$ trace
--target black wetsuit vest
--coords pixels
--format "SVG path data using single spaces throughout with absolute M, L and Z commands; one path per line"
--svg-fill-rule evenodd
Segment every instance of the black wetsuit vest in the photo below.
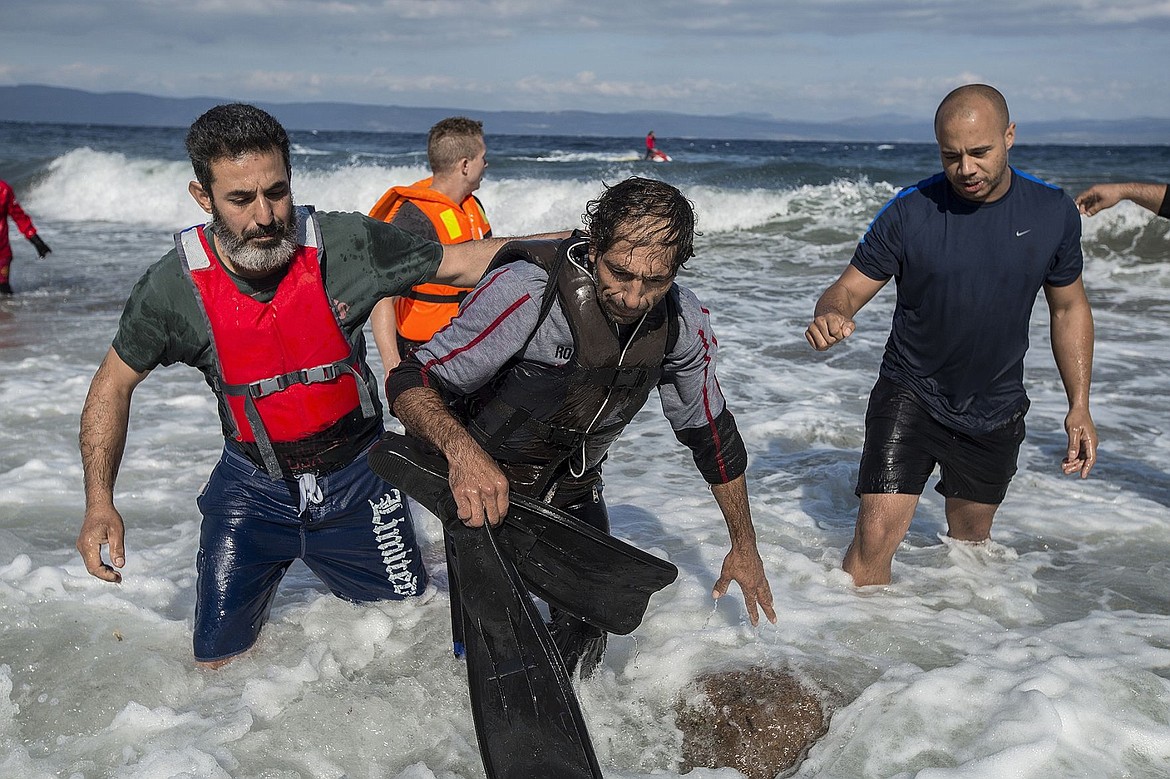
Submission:
M 678 338 L 678 308 L 676 287 L 624 337 L 604 313 L 597 298 L 595 281 L 588 267 L 587 237 L 575 236 L 565 240 L 512 241 L 504 246 L 493 261 L 493 267 L 525 259 L 547 270 L 549 277 L 536 326 L 513 360 L 490 383 L 466 399 L 460 413 L 472 436 L 502 466 L 514 490 L 559 505 L 566 506 L 583 499 L 600 479 L 600 467 L 610 446 L 644 404 L 661 377 L 664 358 Z M 523 359 L 527 346 L 555 303 L 561 305 L 574 339 L 572 356 L 562 367 Z

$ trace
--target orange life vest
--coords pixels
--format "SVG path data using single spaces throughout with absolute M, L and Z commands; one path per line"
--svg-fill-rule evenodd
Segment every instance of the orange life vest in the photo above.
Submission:
M 371 217 L 391 222 L 403 204 L 409 200 L 430 219 L 442 244 L 457 244 L 490 236 L 491 226 L 477 198 L 470 194 L 459 206 L 443 194 L 431 189 L 432 178 L 428 177 L 410 186 L 396 186 L 387 191 L 369 213 Z M 396 300 L 396 320 L 399 333 L 408 341 L 425 342 L 454 317 L 470 289 L 425 282 Z
M 204 225 L 189 228 L 176 235 L 176 245 L 207 325 L 218 375 L 212 378 L 213 388 L 230 409 L 237 441 L 257 443 L 268 472 L 275 477 L 283 475 L 271 443 L 298 441 L 324 430 L 361 405 L 365 418 L 376 414 L 370 392 L 361 375 L 362 357 L 347 339 L 326 294 L 318 257 L 322 250 L 315 215 L 307 208 L 296 208 L 298 247 L 270 303 L 262 303 L 240 291 L 213 251 Z

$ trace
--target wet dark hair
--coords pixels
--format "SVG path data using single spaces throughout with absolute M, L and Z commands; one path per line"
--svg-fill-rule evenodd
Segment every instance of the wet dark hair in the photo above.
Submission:
M 287 174 L 291 177 L 288 135 L 279 122 L 267 112 L 249 104 L 235 103 L 215 106 L 204 113 L 192 124 L 186 136 L 185 143 L 198 183 L 210 196 L 212 181 L 211 165 L 215 160 L 234 159 L 249 152 L 262 153 L 275 149 L 280 150 Z
M 658 245 L 674 251 L 669 261 L 675 274 L 694 254 L 693 244 L 696 222 L 693 204 L 676 188 L 661 181 L 638 177 L 631 177 L 617 184 L 607 187 L 600 197 L 588 203 L 582 219 L 590 236 L 590 247 L 595 258 L 609 251 L 619 241 L 628 241 L 635 246 Z

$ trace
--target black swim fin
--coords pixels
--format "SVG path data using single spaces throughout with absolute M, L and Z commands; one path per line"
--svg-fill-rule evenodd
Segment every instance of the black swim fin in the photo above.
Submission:
M 448 533 L 456 550 L 453 557 L 458 573 L 469 689 L 478 742 L 488 779 L 533 779 L 538 776 L 562 779 L 601 779 L 601 774 L 581 712 L 559 654 L 514 565 L 496 542 L 496 528 L 468 528 L 457 520 Z M 454 517 L 453 502 L 448 503 L 449 514 Z
M 676 580 L 678 572 L 674 565 L 588 525 L 555 508 L 537 500 L 513 492 L 508 515 L 496 532 L 496 543 L 512 562 L 529 590 L 542 599 L 608 632 L 627 635 L 641 623 L 651 595 Z M 440 456 L 424 452 L 413 439 L 388 431 L 367 455 L 371 469 L 441 518 L 449 531 L 462 526 L 455 515 L 449 484 L 447 462 Z

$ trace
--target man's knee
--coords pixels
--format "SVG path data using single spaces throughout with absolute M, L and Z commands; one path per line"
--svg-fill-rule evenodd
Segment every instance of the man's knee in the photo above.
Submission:
M 948 498 L 946 502 L 946 514 L 948 525 L 948 536 L 958 540 L 979 542 L 989 538 L 994 516 L 999 507 L 998 503 L 982 503 L 956 498 Z
M 919 500 L 919 495 L 898 493 L 896 494 L 862 494 L 858 513 L 857 526 L 857 538 L 880 544 L 892 540 L 895 547 L 899 543 L 909 528 Z
M 857 586 L 888 583 L 890 579 L 890 567 L 895 551 L 907 532 L 920 496 L 913 494 L 862 494 L 854 538 L 846 552 L 842 564 L 843 569 L 852 575 Z

